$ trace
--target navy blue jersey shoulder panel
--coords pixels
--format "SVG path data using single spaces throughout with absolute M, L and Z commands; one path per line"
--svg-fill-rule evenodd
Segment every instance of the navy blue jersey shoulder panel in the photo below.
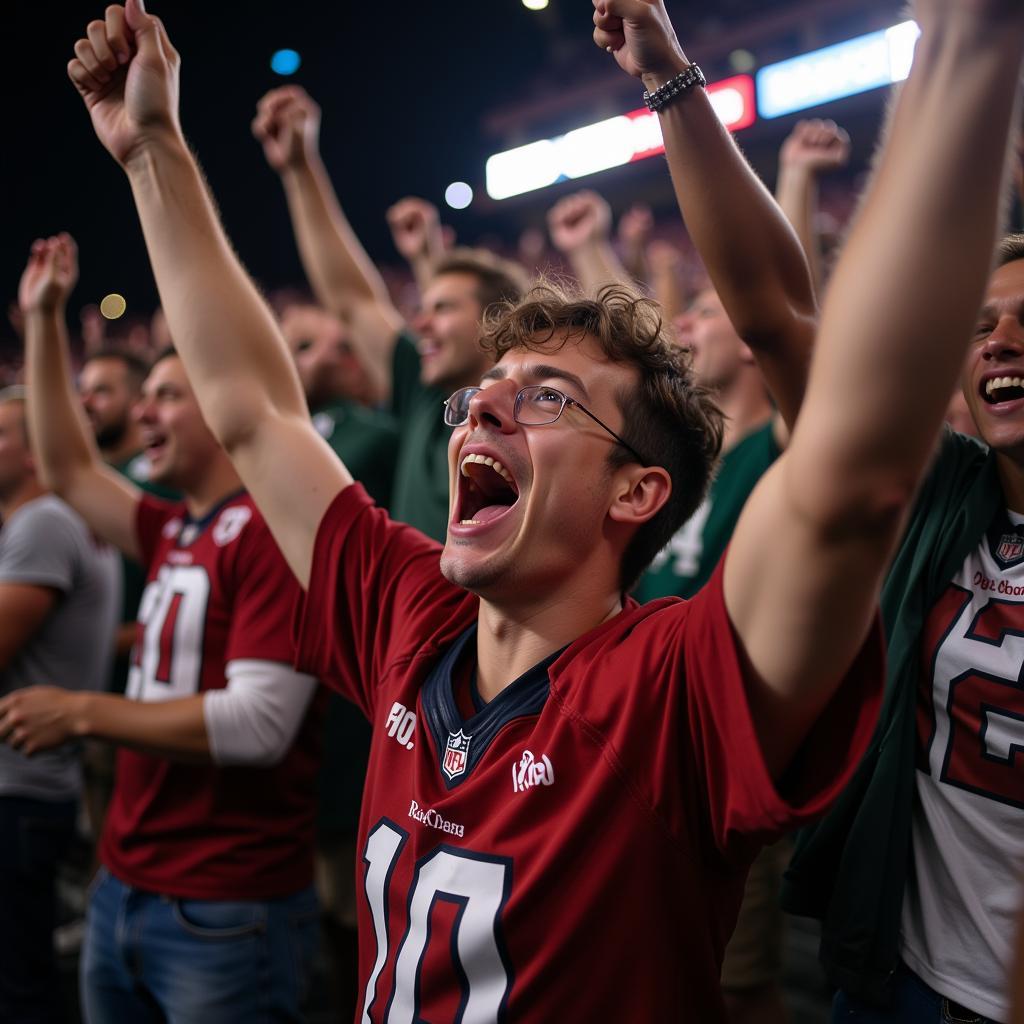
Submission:
M 489 703 L 482 704 L 471 718 L 463 720 L 455 697 L 454 674 L 460 659 L 475 640 L 477 628 L 474 624 L 454 642 L 428 676 L 421 691 L 422 709 L 437 750 L 442 777 L 448 790 L 453 789 L 470 775 L 502 728 L 514 719 L 540 714 L 550 692 L 549 667 L 563 651 L 558 651 L 532 667 L 511 683 Z

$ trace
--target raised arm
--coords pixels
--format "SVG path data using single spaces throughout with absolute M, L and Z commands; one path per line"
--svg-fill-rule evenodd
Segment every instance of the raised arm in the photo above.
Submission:
M 19 287 L 19 304 L 24 315 L 28 393 L 27 410 L 30 436 L 41 481 L 68 502 L 84 519 L 92 531 L 136 560 L 139 556 L 135 525 L 136 508 L 141 495 L 137 488 L 103 463 L 73 386 L 65 318 L 67 300 L 78 278 L 77 252 L 74 241 L 66 234 L 34 242 Z
M 809 272 L 800 243 L 776 202 L 751 169 L 701 89 L 696 88 L 665 107 L 659 117 L 675 192 L 685 224 L 729 317 L 741 338 L 752 348 L 787 426 L 794 422 L 802 399 L 816 323 L 816 308 Z M 652 92 L 690 65 L 665 12 L 664 0 L 594 0 L 595 42 L 611 50 L 623 70 L 642 79 L 645 88 Z M 623 18 L 630 25 L 631 47 L 621 45 Z
M 819 232 L 816 224 L 819 208 L 819 181 L 820 175 L 846 167 L 850 156 L 850 141 L 847 132 L 830 120 L 813 119 L 799 121 L 780 148 L 776 194 L 777 201 L 799 237 L 810 266 L 816 290 L 820 292 L 825 279 Z
M 612 218 L 610 206 L 600 195 L 591 190 L 582 190 L 560 199 L 548 212 L 548 227 L 552 243 L 567 259 L 577 280 L 588 295 L 594 295 L 601 286 L 615 282 L 630 282 L 630 276 L 620 261 L 611 244 L 610 235 Z
M 683 278 L 685 263 L 683 253 L 671 242 L 655 239 L 647 246 L 647 265 L 649 269 L 649 284 L 655 298 L 662 307 L 666 321 L 671 322 L 687 311 L 687 296 Z
M 647 285 L 651 284 L 651 269 L 648 262 L 649 244 L 654 224 L 652 210 L 644 204 L 635 204 L 620 217 L 617 230 L 619 246 L 623 266 L 635 281 Z
M 179 58 L 159 20 L 143 12 L 138 0 L 128 0 L 127 7 L 108 6 L 105 21 L 92 22 L 67 69 L 88 110 L 97 136 L 128 174 L 168 324 L 209 427 L 229 454 L 245 484 L 257 502 L 294 574 L 306 584 L 318 522 L 337 493 L 352 482 L 352 477 L 312 426 L 296 371 L 273 317 L 235 256 L 220 225 L 204 181 L 182 135 L 177 114 Z M 124 54 L 128 63 L 118 64 L 117 53 Z
M 432 279 L 434 267 L 445 256 L 446 244 L 438 210 L 432 203 L 417 197 L 405 197 L 388 209 L 386 217 L 396 249 L 409 265 L 421 295 Z
M 349 223 L 335 193 L 319 152 L 320 108 L 299 86 L 286 86 L 269 92 L 260 100 L 252 126 L 255 137 L 262 143 L 267 161 L 281 178 L 300 255 L 310 282 L 321 304 L 346 320 L 382 395 L 390 393 L 391 357 L 396 337 L 405 323 L 391 301 L 385 283 Z
M 918 484 L 931 455 L 944 410 L 965 353 L 991 262 L 998 225 L 1009 134 L 1024 43 L 1024 6 L 1000 0 L 918 0 L 916 11 L 922 30 L 914 67 L 895 107 L 883 154 L 828 291 L 806 398 L 788 450 L 763 477 L 740 518 L 725 564 L 725 603 L 752 669 L 750 700 L 768 764 L 780 774 L 833 694 L 868 632 L 884 573 Z M 647 27 L 654 4 L 633 1 L 611 45 L 628 46 L 632 34 Z M 652 85 L 675 65 L 650 70 Z M 685 109 L 695 97 L 685 96 L 673 106 Z

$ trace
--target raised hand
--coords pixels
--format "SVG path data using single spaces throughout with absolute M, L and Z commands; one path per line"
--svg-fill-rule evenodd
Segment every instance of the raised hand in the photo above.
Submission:
M 686 59 L 667 14 L 663 0 L 593 0 L 595 29 L 593 35 L 595 44 L 613 54 L 620 67 L 632 76 L 643 78 L 648 86 L 661 84 L 686 66 Z
M 178 110 L 180 57 L 170 42 L 161 20 L 146 14 L 142 0 L 127 0 L 126 6 L 112 5 L 106 8 L 105 20 L 94 20 L 87 25 L 86 38 L 79 39 L 74 46 L 75 58 L 68 63 L 68 74 L 85 103 L 98 138 L 117 161 L 123 166 L 149 141 L 168 135 L 180 137 Z
M 547 219 L 550 237 L 555 247 L 563 253 L 569 253 L 598 240 L 607 240 L 610 230 L 612 217 L 609 205 L 600 195 L 590 190 L 583 190 L 560 199 L 549 211 Z
M 649 207 L 641 203 L 633 206 L 622 215 L 618 224 L 618 236 L 621 244 L 631 251 L 642 251 L 649 239 L 654 225 L 653 215 Z
M 63 310 L 78 278 L 77 246 L 69 234 L 63 233 L 46 239 L 38 239 L 32 244 L 27 265 L 20 282 L 18 292 L 18 304 L 23 314 L 34 312 L 52 313 Z
M 403 258 L 410 262 L 422 257 L 431 257 L 444 248 L 444 243 L 438 209 L 428 201 L 415 197 L 407 197 L 400 200 L 387 210 L 386 217 L 396 249 Z
M 289 85 L 272 90 L 263 96 L 257 105 L 257 114 L 251 125 L 253 134 L 262 145 L 268 164 L 278 173 L 301 165 L 318 153 L 321 112 L 319 105 L 299 86 Z
M 783 144 L 780 151 L 780 165 L 787 168 L 803 170 L 812 174 L 818 174 L 840 169 L 846 166 L 850 157 L 850 136 L 832 120 L 812 119 L 799 121 Z

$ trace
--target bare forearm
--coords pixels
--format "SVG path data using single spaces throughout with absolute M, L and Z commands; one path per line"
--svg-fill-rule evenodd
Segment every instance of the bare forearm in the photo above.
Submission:
M 819 192 L 817 177 L 804 169 L 782 166 L 779 171 L 776 193 L 777 202 L 798 237 L 809 265 L 815 290 L 819 292 L 823 281 L 823 273 L 820 243 L 815 223 L 817 213 Z
M 218 440 L 229 448 L 253 434 L 268 407 L 283 415 L 305 417 L 305 402 L 293 364 L 268 308 L 231 250 L 198 167 L 183 141 L 167 139 L 142 150 L 127 168 L 165 314 L 177 348 L 183 358 L 208 423 Z
M 72 375 L 63 309 L 51 311 L 29 310 L 25 318 L 27 379 L 30 397 L 28 405 L 29 430 L 41 477 L 47 485 L 60 493 L 67 489 L 76 474 L 100 465 L 101 460 L 80 408 L 80 403 L 72 385 Z
M 705 91 L 697 89 L 669 104 L 659 116 L 677 199 L 688 231 L 738 332 L 752 345 L 771 345 L 779 334 L 789 330 L 794 316 L 812 316 L 814 309 L 813 293 L 800 243 L 776 202 L 754 173 L 713 110 Z
M 755 175 L 715 113 L 704 91 L 697 89 L 669 104 L 660 116 L 668 160 L 679 206 L 691 237 L 736 331 L 755 351 L 767 384 L 788 424 L 792 424 L 801 405 L 815 326 L 815 304 L 809 270 L 799 241 L 771 194 Z
M 622 264 L 610 243 L 606 239 L 589 243 L 572 250 L 566 254 L 574 274 L 587 295 L 594 295 L 602 286 L 612 283 L 631 283 L 631 277 Z
M 652 277 L 646 256 L 644 246 L 632 246 L 627 249 L 622 260 L 622 265 L 626 273 L 635 281 L 644 285 L 653 285 Z
M 72 720 L 72 731 L 74 735 L 102 740 L 159 755 L 187 761 L 209 762 L 211 757 L 203 710 L 203 696 L 156 703 L 137 702 L 114 694 L 81 693 L 74 694 L 68 710 Z
M 665 320 L 670 323 L 685 312 L 687 303 L 683 286 L 677 269 L 673 265 L 655 264 L 650 274 L 650 287 L 655 298 L 661 306 Z
M 432 279 L 433 268 L 438 260 L 426 254 L 422 254 L 408 262 L 418 291 L 422 295 Z
M 965 14 L 926 31 L 919 43 L 914 71 L 896 105 L 885 151 L 829 289 L 807 403 L 801 421 L 806 437 L 793 449 L 816 452 L 804 469 L 825 488 L 836 484 L 836 494 L 891 490 L 909 495 L 929 455 L 972 330 L 989 270 L 999 222 L 1008 137 L 1020 66 L 1022 26 L 1018 18 L 991 25 Z M 830 480 L 821 478 L 820 469 L 827 464 Z
M 316 159 L 288 169 L 282 174 L 282 181 L 301 258 L 308 278 L 320 302 L 338 315 L 347 316 L 354 300 L 378 302 L 390 306 L 391 302 L 385 283 L 351 227 L 337 198 L 325 167 Z

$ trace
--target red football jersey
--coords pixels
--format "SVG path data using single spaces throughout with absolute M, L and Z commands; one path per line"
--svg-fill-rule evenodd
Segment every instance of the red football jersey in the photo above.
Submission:
M 182 898 L 219 899 L 268 899 L 293 893 L 311 883 L 316 777 L 319 756 L 321 699 L 315 697 L 289 753 L 273 767 L 242 767 L 184 763 L 123 748 L 118 750 L 116 782 L 101 845 L 101 859 L 114 875 L 133 886 Z M 139 608 L 139 622 L 127 697 L 146 701 L 171 700 L 226 686 L 225 664 L 238 659 L 259 659 L 290 664 L 295 660 L 289 622 L 300 590 L 252 500 L 242 493 L 229 498 L 201 522 L 190 521 L 183 504 L 171 505 L 145 495 L 138 507 L 137 532 L 149 579 Z
M 522 676 L 465 720 L 453 684 L 474 660 L 478 600 L 440 576 L 438 545 L 372 507 L 361 488 L 352 485 L 335 500 L 319 528 L 309 589 L 297 616 L 299 663 L 360 704 L 375 726 L 360 828 L 360 967 L 364 998 L 361 1020 L 394 1024 L 467 1022 L 724 1021 L 718 985 L 722 950 L 735 922 L 747 867 L 758 846 L 823 811 L 846 782 L 867 743 L 876 718 L 883 675 L 881 633 L 877 631 L 801 752 L 800 778 L 811 782 L 786 800 L 775 789 L 760 754 L 718 572 L 695 600 L 635 604 Z

